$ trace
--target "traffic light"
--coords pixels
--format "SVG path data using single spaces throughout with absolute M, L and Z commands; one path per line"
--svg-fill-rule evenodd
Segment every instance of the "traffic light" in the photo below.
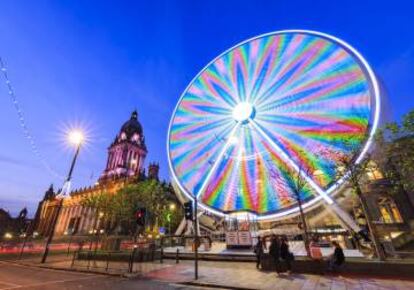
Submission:
M 193 205 L 191 201 L 184 203 L 185 219 L 188 220 L 193 220 Z
M 136 223 L 141 226 L 145 226 L 146 210 L 145 208 L 139 208 L 136 212 L 135 216 L 136 218 Z
M 364 240 L 366 242 L 371 242 L 369 231 L 367 228 L 363 228 L 365 229 L 361 229 L 358 233 Z

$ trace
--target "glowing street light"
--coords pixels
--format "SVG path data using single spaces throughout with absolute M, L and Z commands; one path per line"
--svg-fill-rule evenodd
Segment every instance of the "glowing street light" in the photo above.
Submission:
M 83 143 L 85 139 L 84 135 L 82 131 L 75 129 L 77 130 L 73 130 L 68 133 L 68 139 L 70 143 L 76 146 L 76 150 L 71 165 L 67 178 L 63 187 L 67 189 L 68 192 L 70 187 L 70 182 L 72 175 L 73 170 L 80 150 L 80 148 Z M 66 192 L 62 193 L 65 194 L 65 193 Z
M 68 139 L 71 144 L 79 146 L 83 142 L 85 138 L 83 132 L 79 130 L 72 130 L 68 135 Z
M 7 232 L 4 234 L 4 238 L 7 239 L 12 239 L 13 237 L 13 235 L 11 233 Z
M 167 215 L 168 227 L 168 234 L 171 235 L 171 220 L 172 212 L 175 211 L 176 207 L 175 203 L 171 203 L 169 206 L 169 209 L 170 213 L 169 211 Z

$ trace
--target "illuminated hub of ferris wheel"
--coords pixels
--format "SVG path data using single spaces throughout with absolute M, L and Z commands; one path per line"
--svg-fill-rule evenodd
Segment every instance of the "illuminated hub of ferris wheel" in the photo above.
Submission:
M 245 122 L 254 117 L 255 110 L 254 106 L 247 102 L 242 102 L 238 104 L 237 104 L 233 110 L 233 114 L 232 114 L 234 119 L 239 122 Z
M 286 30 L 261 35 L 243 42 L 227 50 L 212 61 L 193 79 L 180 98 L 171 119 L 167 143 L 168 159 L 174 182 L 181 193 L 191 200 L 198 199 L 201 207 L 218 215 L 225 215 L 248 212 L 260 220 L 284 218 L 299 213 L 293 191 L 294 175 L 300 173 L 307 183 L 300 194 L 305 210 L 324 202 L 346 220 L 346 214 L 337 207 L 334 196 L 345 179 L 336 180 L 334 169 L 338 165 L 333 158 L 318 153 L 318 151 L 339 153 L 350 156 L 356 163 L 360 162 L 368 151 L 379 120 L 380 95 L 377 80 L 366 60 L 351 46 L 338 38 L 320 32 L 301 30 Z M 349 139 L 358 150 L 351 150 L 345 145 Z

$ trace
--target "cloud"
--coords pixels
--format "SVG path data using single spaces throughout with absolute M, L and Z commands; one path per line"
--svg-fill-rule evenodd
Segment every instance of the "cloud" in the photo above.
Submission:
M 14 158 L 3 155 L 0 155 L 0 163 L 4 163 L 13 165 L 22 166 L 27 166 L 28 164 L 28 163 L 22 160 L 21 160 Z
M 7 165 L 8 166 L 13 165 L 11 166 L 16 166 L 21 168 L 38 169 L 40 168 L 40 166 L 36 164 L 29 162 L 28 161 L 12 157 L 7 156 L 3 154 L 0 154 L 0 164 L 2 163 Z

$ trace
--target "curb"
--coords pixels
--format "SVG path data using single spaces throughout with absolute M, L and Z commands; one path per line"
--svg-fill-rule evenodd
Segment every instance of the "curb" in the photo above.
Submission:
M 123 277 L 123 274 L 119 274 L 113 273 L 87 270 L 72 268 L 56 267 L 44 265 L 30 264 L 24 263 L 12 262 L 13 264 L 18 265 L 35 268 L 38 268 L 47 269 L 60 271 L 75 272 L 90 274 L 94 274 L 101 275 L 117 277 Z
M 225 285 L 210 283 L 206 282 L 202 282 L 190 281 L 188 282 L 176 283 L 176 285 L 198 286 L 202 287 L 211 288 L 216 288 L 234 290 L 258 290 L 255 288 L 238 287 Z
M 136 273 L 123 273 L 121 276 L 128 279 L 141 278 L 145 277 L 144 276 L 142 273 L 138 273 L 134 272 Z

